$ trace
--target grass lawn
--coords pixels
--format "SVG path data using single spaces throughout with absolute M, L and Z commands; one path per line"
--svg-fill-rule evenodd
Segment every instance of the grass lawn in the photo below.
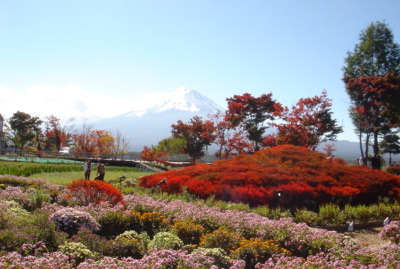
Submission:
M 83 179 L 84 177 L 84 171 L 80 172 L 62 172 L 40 173 L 31 175 L 29 178 L 37 178 L 44 179 L 54 184 L 63 185 L 67 184 L 74 180 Z M 107 182 L 115 180 L 118 180 L 121 176 L 125 174 L 127 179 L 136 179 L 143 176 L 148 175 L 154 173 L 144 172 L 137 172 L 135 171 L 131 172 L 111 171 L 107 172 L 107 170 L 105 176 L 105 181 Z M 90 180 L 93 180 L 96 176 L 96 172 L 92 171 Z

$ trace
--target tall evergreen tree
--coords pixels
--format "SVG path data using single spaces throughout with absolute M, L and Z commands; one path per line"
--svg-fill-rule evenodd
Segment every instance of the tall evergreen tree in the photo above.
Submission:
M 394 40 L 392 32 L 386 24 L 381 22 L 371 23 L 360 35 L 360 43 L 356 44 L 354 51 L 348 52 L 343 69 L 344 75 L 343 79 L 346 85 L 346 90 L 352 102 L 350 115 L 355 123 L 360 139 L 361 156 L 365 156 L 362 144 L 362 137 L 365 135 L 368 141 L 370 136 L 373 136 L 373 145 L 374 155 L 379 155 L 379 135 L 387 133 L 394 127 L 398 126 L 400 122 L 400 116 L 398 105 L 400 98 L 400 46 Z M 368 143 L 366 143 L 366 152 L 368 147 Z

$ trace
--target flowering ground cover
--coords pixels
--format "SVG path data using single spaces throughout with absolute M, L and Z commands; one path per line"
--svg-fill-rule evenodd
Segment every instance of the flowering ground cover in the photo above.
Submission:
M 76 188 L 71 191 L 66 187 L 52 185 L 39 180 L 9 176 L 8 184 L 0 192 L 0 268 L 174 268 L 354 268 L 400 268 L 400 248 L 396 235 L 399 228 L 397 223 L 393 222 L 382 236 L 391 240 L 388 244 L 373 246 L 358 243 L 347 236 L 334 232 L 310 227 L 303 223 L 295 223 L 289 218 L 274 220 L 252 213 L 241 211 L 224 209 L 176 200 L 158 199 L 145 195 L 134 194 L 122 196 L 123 202 L 107 201 L 105 196 L 91 204 L 81 198 Z M 111 191 L 113 186 L 106 186 L 107 191 Z M 11 184 L 17 181 L 18 187 Z
M 220 200 L 246 203 L 252 206 L 257 206 L 265 204 L 293 209 L 304 207 L 314 209 L 324 204 L 331 203 L 342 205 L 349 204 L 368 204 L 377 203 L 382 196 L 394 200 L 400 198 L 400 177 L 378 170 L 372 170 L 364 165 L 348 166 L 343 159 L 329 158 L 324 154 L 301 147 L 283 145 L 262 150 L 250 155 L 242 154 L 230 159 L 219 160 L 211 164 L 201 164 L 190 166 L 180 170 L 175 170 L 151 175 L 141 178 L 141 187 L 153 187 L 163 179 L 167 179 L 167 183 L 160 186 L 163 190 L 172 193 L 180 193 L 185 187 L 189 193 L 205 199 L 213 195 Z

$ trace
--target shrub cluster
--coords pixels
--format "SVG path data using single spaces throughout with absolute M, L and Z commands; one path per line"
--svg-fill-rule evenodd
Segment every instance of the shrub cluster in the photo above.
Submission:
M 67 207 L 59 210 L 51 215 L 50 218 L 55 224 L 58 229 L 71 235 L 75 234 L 81 227 L 85 227 L 92 231 L 97 231 L 100 229 L 100 225 L 89 213 L 81 211 L 71 208 Z
M 246 211 L 232 210 L 228 208 L 209 207 L 196 203 L 190 203 L 177 200 L 157 199 L 144 195 L 132 194 L 124 197 L 125 205 L 104 203 L 67 207 L 57 204 L 43 204 L 38 209 L 31 212 L 24 210 L 18 202 L 0 201 L 0 215 L 5 221 L 0 228 L 0 244 L 2 252 L 0 256 L 0 268 L 76 268 L 80 269 L 97 268 L 217 268 L 304 268 L 398 268 L 400 264 L 400 244 L 390 244 L 378 247 L 370 247 L 359 244 L 338 233 L 310 227 L 303 223 L 296 223 L 288 218 L 273 220 L 251 212 L 247 208 L 242 206 Z M 388 225 L 383 236 L 395 242 L 394 234 L 398 233 L 398 225 L 393 221 L 392 226 Z M 330 206 L 322 214 L 328 216 L 334 215 L 338 207 Z M 99 223 L 110 224 L 115 231 L 99 227 Z
M 98 180 L 75 180 L 68 184 L 67 186 L 73 197 L 78 200 L 81 204 L 86 205 L 93 203 L 97 204 L 103 202 L 108 202 L 114 205 L 118 203 L 123 203 L 123 196 L 121 192 L 117 188 L 110 184 L 106 182 Z
M 82 171 L 82 165 L 60 164 L 47 164 L 33 163 L 29 163 L 17 162 L 19 163 L 1 161 L 0 170 L 0 175 L 8 175 L 28 177 L 33 174 L 36 174 L 46 172 L 61 172 Z
M 335 203 L 343 206 L 348 203 L 357 204 L 369 204 L 378 202 L 380 197 L 388 197 L 396 200 L 400 195 L 400 178 L 379 170 L 372 170 L 365 166 L 347 166 L 344 160 L 327 158 L 327 155 L 301 147 L 283 145 L 262 150 L 250 155 L 243 154 L 230 159 L 217 161 L 212 164 L 201 164 L 187 167 L 181 170 L 164 172 L 140 178 L 140 185 L 144 187 L 154 187 L 156 183 L 165 178 L 168 182 L 161 188 L 170 193 L 180 193 L 185 186 L 189 193 L 204 198 L 214 195 L 216 199 L 246 203 L 252 206 L 256 206 L 265 204 L 288 208 L 296 208 L 305 207 L 314 209 L 323 204 L 330 203 Z

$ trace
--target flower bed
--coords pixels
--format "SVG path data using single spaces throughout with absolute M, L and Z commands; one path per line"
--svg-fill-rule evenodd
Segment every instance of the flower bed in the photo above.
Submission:
M 157 199 L 144 195 L 124 195 L 124 204 L 101 203 L 85 205 L 72 197 L 66 200 L 56 200 L 52 204 L 44 203 L 36 210 L 30 212 L 22 209 L 20 202 L 0 201 L 0 244 L 2 248 L 0 255 L 0 268 L 113 268 L 279 268 L 398 268 L 400 264 L 400 245 L 390 244 L 374 247 L 362 245 L 339 233 L 310 227 L 303 223 L 295 223 L 289 218 L 274 220 L 252 213 L 224 209 L 174 200 Z M 73 212 L 77 212 L 77 218 L 70 216 Z M 56 202 L 63 201 L 63 205 Z M 24 200 L 31 199 L 25 196 Z

